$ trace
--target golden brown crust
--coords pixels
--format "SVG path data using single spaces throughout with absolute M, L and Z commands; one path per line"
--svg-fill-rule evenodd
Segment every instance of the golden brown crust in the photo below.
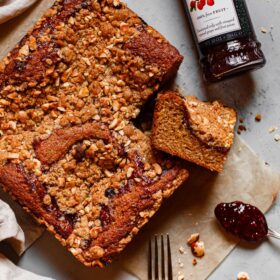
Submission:
M 175 75 L 180 65 L 183 60 L 183 56 L 181 56 L 177 49 L 172 46 L 166 42 L 160 42 L 154 37 L 149 34 L 149 30 L 145 30 L 140 32 L 138 36 L 133 38 L 127 43 L 125 47 L 130 50 L 133 54 L 141 57 L 150 64 L 158 66 L 161 70 L 163 74 L 163 80 L 167 80 L 171 77 Z
M 111 135 L 109 129 L 105 126 L 100 123 L 96 122 L 89 122 L 91 123 L 86 123 L 81 126 L 76 126 L 65 129 L 60 129 L 53 132 L 48 138 L 44 140 L 40 139 L 36 139 L 33 144 L 35 152 L 37 157 L 43 164 L 50 165 L 57 161 L 64 156 L 75 143 L 82 140 L 92 138 L 98 139 L 102 139 L 109 142 Z
M 169 91 L 160 94 L 158 96 L 154 115 L 152 140 L 154 147 L 172 155 L 177 156 L 213 171 L 222 172 L 229 148 L 229 147 L 219 143 L 218 146 L 207 145 L 210 143 L 201 140 L 201 138 L 196 135 L 189 124 L 187 112 L 184 98 L 177 94 L 176 92 Z M 232 134 L 233 132 L 234 124 L 231 128 Z
M 187 171 L 178 166 L 175 167 L 165 172 L 158 181 L 154 183 L 152 182 L 146 184 L 134 182 L 130 182 L 128 186 L 124 186 L 130 189 L 115 198 L 110 206 L 103 208 L 103 214 L 108 220 L 109 226 L 105 224 L 105 230 L 98 235 L 97 239 L 93 241 L 91 248 L 97 246 L 106 250 L 103 256 L 105 259 L 109 256 L 117 253 L 125 247 L 126 242 L 119 242 L 122 240 L 130 241 L 134 235 L 138 232 L 142 225 L 147 222 L 158 209 L 161 204 L 163 198 L 168 198 L 173 193 L 177 186 L 182 184 L 187 179 L 188 175 Z M 137 217 L 135 220 L 131 217 Z
M 41 18 L 34 28 L 21 40 L 15 49 L 13 49 L 9 55 L 10 58 L 5 67 L 5 71 L 2 72 L 0 66 L 0 89 L 6 85 L 12 84 L 29 83 L 40 83 L 47 75 L 47 71 L 49 68 L 50 64 L 48 60 L 52 61 L 52 66 L 60 60 L 57 52 L 59 48 L 59 43 L 51 38 L 51 36 L 46 40 L 40 40 L 43 33 L 51 35 L 59 23 L 67 21 L 70 16 L 80 9 L 83 4 L 88 2 L 80 0 L 70 0 L 66 1 L 60 0 L 54 4 L 53 8 L 49 10 L 45 13 L 45 17 Z M 18 59 L 18 55 L 20 55 L 22 59 Z
M 7 191 L 11 193 L 22 206 L 28 208 L 36 218 L 44 220 L 46 225 L 54 227 L 56 232 L 60 234 L 63 238 L 67 238 L 73 230 L 73 226 L 70 221 L 68 217 L 64 216 L 61 212 L 53 202 L 48 205 L 48 207 L 44 206 L 43 201 L 46 191 L 42 184 L 38 181 L 36 177 L 31 175 L 27 173 L 22 166 L 18 165 L 11 164 L 7 164 L 7 165 L 0 167 L 0 184 L 4 186 Z
M 150 139 L 132 125 L 131 121 L 139 114 L 141 106 L 166 80 L 176 73 L 182 58 L 178 51 L 168 43 L 164 37 L 144 23 L 138 16 L 117 0 L 58 0 L 44 15 L 18 45 L 0 64 L 0 175 L 0 184 L 43 224 L 72 252 L 75 257 L 88 266 L 102 266 L 117 252 L 121 251 L 159 206 L 164 198 L 169 196 L 188 176 L 187 172 L 179 163 L 152 152 Z M 125 207 L 131 216 L 119 216 Z M 153 199 L 148 197 L 145 192 L 152 195 Z

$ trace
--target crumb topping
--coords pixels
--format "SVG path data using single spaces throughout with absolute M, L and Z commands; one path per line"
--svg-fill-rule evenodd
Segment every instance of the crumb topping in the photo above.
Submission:
M 200 236 L 199 233 L 192 233 L 194 234 L 190 234 L 192 235 L 188 238 L 187 243 L 189 246 L 190 246 L 197 241 L 198 241 Z
M 216 100 L 212 103 L 208 103 L 200 101 L 195 97 L 189 96 L 191 97 L 186 97 L 185 103 L 187 110 L 187 116 L 189 125 L 193 132 L 201 141 L 209 146 L 214 147 L 229 149 L 233 143 L 234 137 L 234 128 L 237 118 L 236 113 L 233 109 L 226 107 Z
M 14 172 L 15 167 L 29 174 L 36 175 L 36 179 L 28 180 L 26 176 L 18 179 L 26 183 L 35 183 L 41 186 L 39 199 L 43 205 L 40 213 L 53 213 L 54 209 L 59 213 L 59 221 L 65 221 L 73 231 L 67 236 L 59 237 L 74 255 L 87 265 L 102 265 L 99 259 L 121 250 L 124 246 L 154 212 L 162 198 L 171 194 L 172 190 L 160 191 L 155 195 L 152 188 L 146 190 L 150 184 L 158 182 L 174 164 L 153 154 L 149 138 L 129 123 L 140 113 L 140 108 L 150 95 L 159 88 L 169 70 L 163 67 L 169 66 L 163 61 L 156 63 L 158 54 L 154 52 L 151 60 L 140 53 L 136 53 L 136 43 L 143 34 L 154 44 L 164 45 L 161 50 L 172 54 L 172 58 L 179 57 L 178 66 L 181 61 L 181 56 L 162 36 L 146 24 L 123 4 L 116 0 L 97 1 L 59 0 L 37 23 L 34 28 L 4 60 L 0 62 L 0 168 L 7 166 Z M 134 189 L 138 190 L 134 200 L 142 203 L 128 218 L 122 213 L 117 213 L 127 220 L 127 228 L 123 228 L 123 232 L 110 233 L 122 238 L 118 248 L 108 249 L 112 244 L 105 245 L 106 234 L 110 231 L 107 226 L 113 222 L 116 209 L 111 204 L 116 197 L 122 204 L 121 195 Z M 171 180 L 178 184 L 175 171 Z

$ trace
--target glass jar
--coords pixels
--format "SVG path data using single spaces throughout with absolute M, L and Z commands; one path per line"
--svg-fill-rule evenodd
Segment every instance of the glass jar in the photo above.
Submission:
M 200 60 L 206 80 L 212 82 L 218 81 L 225 78 L 245 71 L 261 68 L 265 65 L 266 61 L 259 42 L 256 37 L 245 0 L 183 0 L 197 46 L 199 52 Z

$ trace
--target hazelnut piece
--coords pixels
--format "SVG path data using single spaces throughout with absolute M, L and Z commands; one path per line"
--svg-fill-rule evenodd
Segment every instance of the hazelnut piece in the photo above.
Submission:
M 196 242 L 191 245 L 191 249 L 194 256 L 199 257 L 203 257 L 205 253 L 205 246 L 203 241 L 198 241 Z

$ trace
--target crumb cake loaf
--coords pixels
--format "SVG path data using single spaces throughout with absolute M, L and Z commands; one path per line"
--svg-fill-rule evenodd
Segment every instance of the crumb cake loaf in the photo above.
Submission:
M 153 151 L 149 137 L 134 127 L 131 122 L 139 113 L 142 105 L 167 80 L 175 74 L 182 60 L 180 53 L 156 31 L 147 25 L 134 13 L 117 0 L 57 0 L 32 29 L 0 64 L 0 184 L 8 192 L 28 211 L 71 251 L 74 256 L 87 266 L 103 266 L 110 261 L 112 256 L 121 251 L 159 207 L 188 176 L 188 172 L 176 161 Z
M 155 148 L 163 151 L 214 171 L 221 172 L 223 168 L 229 150 L 233 143 L 234 137 L 234 128 L 237 116 L 235 110 L 225 106 L 217 101 L 211 102 L 203 102 L 192 96 L 184 98 L 175 92 L 168 91 L 158 95 L 156 103 L 154 116 L 152 141 Z

